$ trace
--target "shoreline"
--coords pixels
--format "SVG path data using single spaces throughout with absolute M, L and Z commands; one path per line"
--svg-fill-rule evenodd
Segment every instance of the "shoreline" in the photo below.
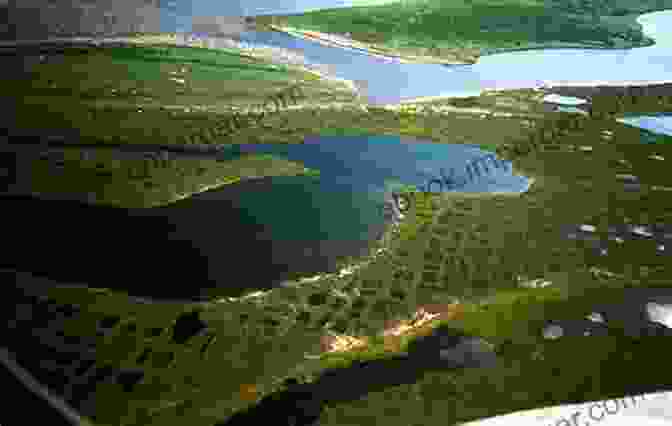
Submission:
M 390 107 L 412 104 L 440 101 L 448 99 L 461 98 L 466 98 L 477 97 L 485 93 L 487 91 L 483 90 L 480 94 L 472 95 L 465 95 L 461 96 L 453 95 L 443 95 L 425 96 L 403 100 L 397 103 L 388 104 L 384 105 Z M 465 108 L 460 108 L 461 110 Z
M 459 98 L 463 98 L 478 97 L 482 95 L 501 92 L 510 92 L 524 90 L 534 90 L 546 94 L 550 94 L 559 91 L 567 92 L 584 91 L 598 92 L 601 90 L 615 90 L 633 88 L 654 88 L 651 86 L 659 86 L 672 85 L 672 79 L 668 80 L 652 80 L 630 81 L 615 81 L 611 82 L 597 81 L 571 82 L 544 82 L 535 86 L 512 88 L 491 88 L 483 89 L 480 94 L 472 95 L 444 95 L 426 96 L 402 100 L 398 103 L 388 104 L 384 105 L 390 107 L 421 103 L 431 102 Z M 459 110 L 465 110 L 465 108 L 459 108 Z
M 30 40 L 0 41 L 0 54 L 3 48 L 18 48 L 26 46 L 63 43 L 70 44 L 83 44 L 95 47 L 118 44 L 125 44 L 150 46 L 163 43 L 182 47 L 201 48 L 226 51 L 228 50 L 235 51 L 242 57 L 268 61 L 273 64 L 286 66 L 289 70 L 307 73 L 326 82 L 344 86 L 358 97 L 362 96 L 354 81 L 337 77 L 320 70 L 316 67 L 300 62 L 295 63 L 278 60 L 273 56 L 276 50 L 280 52 L 283 48 L 269 46 L 263 47 L 247 48 L 235 45 L 238 41 L 221 37 L 232 43 L 232 47 L 210 47 L 203 38 L 192 37 L 187 33 L 180 34 L 172 33 L 144 37 L 109 37 L 105 38 L 87 37 L 64 37 Z
M 266 290 L 259 290 L 253 291 L 238 297 L 226 297 L 214 298 L 203 303 L 211 306 L 222 303 L 232 303 L 265 296 L 272 291 L 282 288 L 299 288 L 304 285 L 332 279 L 341 279 L 368 265 L 376 259 L 390 251 L 394 237 L 398 232 L 399 226 L 405 217 L 399 219 L 390 219 L 384 218 L 380 225 L 380 231 L 375 234 L 368 242 L 367 254 L 352 256 L 350 261 L 335 260 L 334 267 L 338 272 L 329 272 L 327 271 L 316 274 L 302 276 L 294 279 L 284 280 L 274 287 Z
M 617 81 L 613 82 L 605 81 L 563 82 L 545 82 L 539 87 L 542 89 L 565 88 L 571 88 L 575 87 L 580 88 L 584 88 L 588 87 L 598 89 L 602 87 L 612 88 L 629 87 L 637 87 L 652 86 L 672 84 L 672 79 L 668 80 L 655 80 L 623 81 Z
M 636 89 L 645 90 L 663 90 L 672 93 L 672 80 L 668 81 L 661 81 L 637 82 L 629 81 L 619 85 L 615 84 L 606 84 L 602 83 L 593 85 L 569 83 L 563 84 L 557 84 L 553 83 L 543 87 L 543 91 L 555 93 L 561 96 L 569 96 L 583 98 L 588 98 L 595 95 L 606 94 L 611 94 L 615 95 L 624 91 Z M 587 105 L 587 102 L 576 106 L 578 107 Z
M 480 93 L 468 95 L 460 94 L 424 96 L 400 100 L 399 102 L 383 105 L 390 107 L 460 98 L 476 97 L 486 93 L 525 90 L 553 91 L 558 90 L 585 90 L 614 89 L 633 87 L 645 87 L 672 84 L 672 79 L 666 80 L 591 81 L 554 81 L 542 80 L 524 87 L 508 88 L 500 88 L 494 87 L 481 89 Z M 0 48 L 7 47 L 16 47 L 54 43 L 64 43 L 73 44 L 81 43 L 96 46 L 119 43 L 142 45 L 149 45 L 159 43 L 170 43 L 178 46 L 210 48 L 203 41 L 189 40 L 188 33 L 179 36 L 171 32 L 164 35 L 151 35 L 144 39 L 140 37 L 110 37 L 106 38 L 86 37 L 65 37 L 31 40 L 0 41 Z M 367 46 L 360 47 L 358 41 L 347 45 L 344 38 L 342 43 L 330 39 L 333 35 L 311 31 L 296 30 L 269 25 L 272 30 L 305 40 L 314 41 L 326 46 L 361 52 L 370 56 L 399 61 L 397 63 L 427 63 L 416 58 L 383 54 Z M 275 60 L 273 56 L 272 47 L 250 49 L 237 47 L 229 48 L 238 51 L 241 56 L 255 59 L 259 59 L 286 66 L 292 70 L 307 73 L 327 82 L 345 86 L 354 93 L 356 97 L 361 99 L 362 95 L 354 81 L 334 76 L 321 70 L 317 67 L 299 63 L 287 63 Z M 474 63 L 456 62 L 461 65 L 474 65 Z M 526 50 L 546 49 L 541 47 Z M 315 34 L 315 36 L 304 34 L 306 33 Z M 496 53 L 508 53 L 504 51 Z
M 332 34 L 306 30 L 302 30 L 289 27 L 281 27 L 270 23 L 269 27 L 271 30 L 283 33 L 305 40 L 312 41 L 330 47 L 339 48 L 366 54 L 373 57 L 395 61 L 404 64 L 428 64 L 451 65 L 471 65 L 476 62 L 464 61 L 450 61 L 439 57 L 425 56 L 417 56 L 387 53 L 376 48 L 354 40 L 350 41 L 346 39 Z

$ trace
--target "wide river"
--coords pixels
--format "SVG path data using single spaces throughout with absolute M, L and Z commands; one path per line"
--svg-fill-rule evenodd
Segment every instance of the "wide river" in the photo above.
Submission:
M 500 89 L 535 88 L 542 86 L 619 85 L 649 84 L 665 82 L 672 82 L 672 32 L 664 30 L 672 25 L 672 10 L 643 14 L 638 19 L 646 36 L 655 40 L 655 45 L 630 49 L 587 49 L 567 48 L 530 50 L 495 54 L 482 56 L 474 65 L 404 64 L 374 57 L 362 52 L 323 45 L 278 32 L 243 32 L 240 37 L 244 44 L 280 47 L 296 51 L 304 56 L 309 64 L 327 66 L 334 76 L 356 82 L 367 95 L 369 102 L 376 104 L 390 104 L 421 97 L 440 96 L 476 96 L 485 90 Z

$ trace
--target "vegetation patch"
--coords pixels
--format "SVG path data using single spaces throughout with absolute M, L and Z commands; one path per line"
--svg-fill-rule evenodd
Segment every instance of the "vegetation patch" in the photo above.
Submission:
M 166 152 L 150 153 L 120 153 L 113 149 L 86 149 L 68 148 L 38 153 L 19 148 L 17 152 L 18 175 L 9 192 L 16 194 L 34 194 L 42 197 L 73 199 L 89 203 L 128 208 L 149 208 L 169 204 L 188 197 L 194 194 L 243 180 L 272 176 L 288 176 L 304 174 L 319 175 L 319 171 L 307 169 L 291 161 L 267 155 L 247 155 L 224 162 L 208 156 L 181 156 Z
M 349 33 L 351 38 L 379 50 L 410 57 L 451 62 L 473 63 L 480 55 L 509 50 L 546 47 L 588 47 L 623 48 L 648 45 L 652 42 L 644 37 L 635 20 L 636 14 L 670 7 L 655 1 L 624 4 L 620 1 L 604 2 L 591 1 L 580 3 L 565 1 L 495 1 L 487 0 L 446 2 L 437 0 L 418 2 L 396 2 L 380 5 L 320 10 L 297 15 L 256 17 L 260 25 L 276 25 L 335 34 Z M 617 18 L 625 15 L 629 16 L 627 20 Z

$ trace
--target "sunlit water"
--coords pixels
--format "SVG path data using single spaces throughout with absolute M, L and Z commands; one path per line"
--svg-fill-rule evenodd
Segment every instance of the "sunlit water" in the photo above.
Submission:
M 383 205 L 389 194 L 404 187 L 415 187 L 426 184 L 429 179 L 452 173 L 457 183 L 449 190 L 465 192 L 523 192 L 529 188 L 530 182 L 526 177 L 512 174 L 510 162 L 502 162 L 502 167 L 495 167 L 490 160 L 476 173 L 471 174 L 465 168 L 471 161 L 491 154 L 473 146 L 429 143 L 414 139 L 390 136 L 344 137 L 307 137 L 304 144 L 244 144 L 233 147 L 243 153 L 260 153 L 277 155 L 302 163 L 308 168 L 320 171 L 320 178 L 293 177 L 273 178 L 273 194 L 262 194 L 256 191 L 241 192 L 239 202 L 262 223 L 270 225 L 274 239 L 307 240 L 325 237 L 331 239 L 369 239 L 372 226 L 379 230 L 383 220 Z M 201 195 L 209 199 L 217 197 L 217 191 Z M 441 189 L 435 184 L 431 189 L 436 193 Z
M 666 113 L 668 114 L 661 114 L 641 116 L 629 116 L 617 119 L 620 122 L 640 128 L 656 134 L 672 136 L 672 114 Z
M 370 56 L 365 53 L 321 45 L 315 42 L 296 38 L 282 33 L 258 32 L 243 32 L 240 39 L 250 44 L 269 45 L 300 51 L 309 63 L 329 64 L 335 76 L 358 82 L 372 103 L 395 103 L 401 100 L 430 96 L 474 96 L 487 89 L 510 89 L 565 85 L 609 85 L 648 84 L 672 81 L 671 35 L 664 30 L 672 21 L 672 11 L 663 11 L 646 14 L 638 18 L 646 36 L 654 39 L 656 43 L 652 46 L 630 49 L 544 49 L 504 53 L 482 56 L 475 65 L 402 64 Z M 582 66 L 568 67 L 568 63 L 580 63 Z
M 638 19 L 646 36 L 656 41 L 652 46 L 629 49 L 540 49 L 485 55 L 472 65 L 401 64 L 397 61 L 371 56 L 361 51 L 328 46 L 281 33 L 245 31 L 239 35 L 243 47 L 272 46 L 287 49 L 303 57 L 306 64 L 328 70 L 333 76 L 355 82 L 371 103 L 378 104 L 396 103 L 402 100 L 433 96 L 476 96 L 484 90 L 501 89 L 533 88 L 543 86 L 580 85 L 619 85 L 650 84 L 672 81 L 672 37 L 666 29 L 672 22 L 672 11 L 661 11 L 642 15 Z M 190 6 L 175 6 L 176 15 L 189 22 L 195 16 L 237 15 L 238 13 L 225 12 L 205 2 L 198 2 Z M 175 25 L 166 31 L 190 32 L 191 25 Z M 210 45 L 215 48 L 228 44 L 215 39 Z M 258 7 L 272 10 L 277 6 L 269 3 Z M 292 6 L 299 11 L 306 6 L 297 5 Z M 316 3 L 308 2 L 316 8 L 323 7 Z M 213 38 L 203 34 L 202 39 Z M 566 66 L 578 63 L 582 66 Z
M 587 103 L 587 100 L 574 97 L 563 96 L 555 94 L 549 94 L 542 99 L 543 101 L 548 102 L 564 105 L 579 105 Z

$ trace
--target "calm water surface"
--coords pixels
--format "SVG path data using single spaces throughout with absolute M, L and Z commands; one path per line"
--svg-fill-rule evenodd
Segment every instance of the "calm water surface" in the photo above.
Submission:
M 164 207 L 149 209 L 121 209 L 88 205 L 67 201 L 47 201 L 17 196 L 5 203 L 3 241 L 10 250 L 0 261 L 0 265 L 41 274 L 55 280 L 123 290 L 138 296 L 195 298 L 209 288 L 218 287 L 220 295 L 236 296 L 250 289 L 268 289 L 288 279 L 335 270 L 338 261 L 347 256 L 359 256 L 367 253 L 373 240 L 381 236 L 390 218 L 386 218 L 383 206 L 391 191 L 400 186 L 423 184 L 427 174 L 438 175 L 440 169 L 454 169 L 458 176 L 467 163 L 487 153 L 471 146 L 424 143 L 405 137 L 308 137 L 303 145 L 242 145 L 219 155 L 228 158 L 248 152 L 269 153 L 304 162 L 306 167 L 320 170 L 321 176 L 274 177 L 247 181 L 209 191 Z M 527 190 L 529 182 L 525 177 L 512 175 L 510 165 L 507 169 L 490 167 L 490 172 L 468 182 L 458 190 L 469 192 L 492 191 L 518 192 Z
M 668 113 L 661 113 L 659 114 L 652 114 L 643 116 L 633 115 L 617 119 L 620 122 L 633 126 L 638 127 L 651 133 L 659 135 L 672 136 L 672 114 Z M 663 140 L 670 141 L 670 138 L 655 138 L 658 140 Z M 643 142 L 648 142 L 652 138 L 643 138 Z
M 369 56 L 365 53 L 320 45 L 316 42 L 299 39 L 282 33 L 268 32 L 243 32 L 240 39 L 253 45 L 268 45 L 297 50 L 305 56 L 309 64 L 331 64 L 334 76 L 357 82 L 366 92 L 371 103 L 384 104 L 425 96 L 475 96 L 487 89 L 503 89 L 532 88 L 544 85 L 553 86 L 591 84 L 613 85 L 658 83 L 672 80 L 672 38 L 666 29 L 672 22 L 672 11 L 662 11 L 642 15 L 638 19 L 646 36 L 656 40 L 653 46 L 630 49 L 542 49 L 495 54 L 482 56 L 475 65 L 401 64 Z M 582 63 L 581 67 L 567 67 L 567 63 Z

